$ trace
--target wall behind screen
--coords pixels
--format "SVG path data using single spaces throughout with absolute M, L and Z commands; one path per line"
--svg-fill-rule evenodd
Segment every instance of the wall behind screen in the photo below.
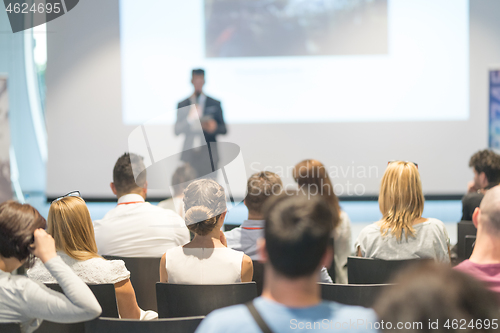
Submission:
M 367 194 L 376 194 L 388 160 L 399 159 L 418 162 L 425 194 L 462 194 L 472 173 L 467 164 L 471 154 L 487 146 L 487 70 L 490 65 L 500 62 L 500 23 L 494 13 L 500 12 L 500 2 L 493 0 L 471 0 L 470 17 L 470 119 L 465 121 L 421 122 L 376 122 L 300 124 L 228 124 L 230 133 L 221 140 L 240 144 L 248 174 L 264 168 L 285 173 L 297 162 L 306 158 L 317 158 L 329 167 L 339 195 Z M 78 188 L 87 197 L 113 197 L 108 185 L 112 179 L 112 169 L 117 157 L 127 150 L 127 139 L 134 126 L 124 126 L 122 120 L 120 58 L 119 4 L 117 0 L 89 0 L 82 2 L 68 14 L 48 24 L 48 59 L 46 79 L 47 89 L 47 120 L 49 151 L 47 174 L 47 196 L 56 196 Z M 151 191 L 150 196 L 166 195 L 165 191 Z M 285 177 L 285 183 L 293 182 L 287 173 Z M 173 133 L 172 129 L 165 126 L 166 133 Z

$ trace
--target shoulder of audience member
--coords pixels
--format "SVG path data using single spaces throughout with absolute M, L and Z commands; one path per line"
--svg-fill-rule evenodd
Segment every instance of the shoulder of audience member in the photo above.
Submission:
M 196 333 L 218 333 L 233 332 L 237 331 L 239 326 L 243 325 L 245 327 L 250 324 L 255 324 L 257 333 L 259 330 L 245 305 L 237 305 L 212 311 L 202 322 L 196 331 Z M 245 318 L 249 320 L 244 321 Z

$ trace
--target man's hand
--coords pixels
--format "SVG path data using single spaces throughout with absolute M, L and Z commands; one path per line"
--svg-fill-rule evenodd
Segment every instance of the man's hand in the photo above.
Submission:
M 34 244 L 31 245 L 31 252 L 37 257 L 41 259 L 44 264 L 51 259 L 57 256 L 55 246 L 55 242 L 51 235 L 47 234 L 44 229 L 37 229 L 34 233 Z
M 476 188 L 475 183 L 474 181 L 469 181 L 468 184 L 467 193 L 476 193 L 478 190 L 478 188 Z
M 211 134 L 212 133 L 214 133 L 217 129 L 217 123 L 215 120 L 211 119 L 201 123 L 203 130 Z

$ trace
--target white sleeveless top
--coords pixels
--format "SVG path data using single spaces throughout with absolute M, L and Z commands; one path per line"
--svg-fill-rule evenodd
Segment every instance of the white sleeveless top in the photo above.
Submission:
M 241 268 L 244 253 L 226 247 L 220 248 L 185 248 L 181 246 L 166 251 L 166 267 L 169 283 L 188 284 L 228 284 L 241 282 Z
M 103 258 L 93 258 L 83 261 L 79 261 L 70 257 L 65 253 L 61 251 L 57 251 L 57 253 L 62 259 L 85 283 L 94 284 L 114 284 L 130 278 L 130 273 L 126 268 L 124 262 L 121 260 L 107 260 Z M 44 283 L 57 283 L 56 279 L 51 274 L 46 268 L 44 264 L 37 258 L 33 267 L 27 271 L 28 278 Z

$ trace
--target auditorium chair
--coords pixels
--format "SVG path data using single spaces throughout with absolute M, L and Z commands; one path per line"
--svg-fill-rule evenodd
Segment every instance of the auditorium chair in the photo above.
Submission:
M 368 307 L 372 307 L 380 293 L 385 289 L 391 286 L 391 284 L 378 284 L 354 285 L 336 284 L 318 283 L 321 287 L 322 300 L 334 301 L 342 304 Z
M 155 284 L 160 281 L 159 276 L 159 267 L 161 258 L 135 257 L 128 257 L 106 256 L 105 254 L 104 258 L 110 260 L 123 260 L 128 271 L 130 271 L 130 280 L 135 291 L 137 302 L 139 307 L 144 310 L 152 310 L 157 311 L 156 293 Z
M 466 255 L 466 236 L 476 236 L 477 230 L 472 221 L 460 221 L 457 225 L 457 257 L 459 263 L 466 259 L 471 257 Z
M 116 300 L 115 289 L 113 284 L 96 284 L 94 285 L 88 285 L 98 301 L 102 309 L 101 316 L 119 318 Z M 36 331 L 38 333 L 85 333 L 84 322 L 67 324 L 65 323 L 56 323 L 44 320 L 40 326 Z M 46 286 L 53 290 L 63 293 L 62 288 L 57 284 L 46 284 Z
M 348 284 L 384 284 L 389 282 L 395 273 L 411 265 L 424 262 L 433 261 L 433 259 L 418 259 L 396 260 L 386 260 L 358 257 L 348 257 Z
M 468 235 L 465 238 L 465 256 L 464 260 L 467 259 L 469 259 L 472 254 L 475 244 L 476 240 L 476 236 Z
M 246 283 L 242 283 L 215 285 L 194 285 L 180 284 L 158 283 L 156 285 L 159 318 L 191 317 L 192 316 L 205 316 L 212 311 L 221 308 L 237 304 L 245 303 L 257 297 L 257 288 L 255 282 L 250 282 Z
M 0 332 L 5 333 L 21 333 L 20 324 L 18 323 L 0 323 Z
M 109 318 L 101 317 L 95 320 L 91 321 L 85 323 L 85 333 L 168 333 L 194 333 L 204 317 L 202 315 L 197 317 L 176 318 L 168 319 L 162 319 L 147 321 L 124 319 Z
M 262 294 L 264 282 L 264 264 L 256 260 L 253 260 L 253 275 L 252 279 L 256 284 L 257 292 L 258 297 Z

